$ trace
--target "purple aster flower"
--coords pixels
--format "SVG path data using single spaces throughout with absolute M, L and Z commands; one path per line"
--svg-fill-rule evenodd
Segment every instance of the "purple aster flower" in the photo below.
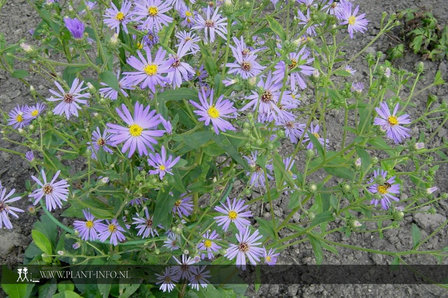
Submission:
M 186 9 L 186 5 L 184 0 L 167 0 L 167 2 L 170 2 L 170 5 L 173 6 L 174 9 L 179 12 L 183 9 Z
M 69 191 L 68 189 L 69 185 L 65 179 L 61 180 L 57 182 L 56 181 L 61 171 L 57 171 L 50 182 L 47 182 L 47 177 L 43 168 L 41 171 L 43 183 L 38 179 L 34 176 L 30 177 L 41 187 L 32 192 L 29 196 L 35 200 L 33 205 L 35 205 L 45 196 L 46 203 L 45 203 L 47 210 L 51 211 L 57 207 L 62 208 L 62 201 L 67 201 Z
M 260 187 L 265 188 L 266 183 L 265 174 L 263 168 L 256 163 L 258 155 L 258 151 L 253 151 L 250 156 L 244 156 L 244 157 L 248 163 L 252 170 L 251 172 L 246 172 L 246 175 L 249 176 L 249 184 L 254 187 Z M 266 165 L 267 172 L 266 175 L 269 180 L 273 180 L 273 176 L 269 173 L 273 170 L 273 165 L 269 161 Z
M 395 142 L 395 144 L 401 143 L 406 138 L 410 137 L 410 129 L 400 125 L 404 124 L 411 124 L 408 113 L 400 116 L 396 116 L 399 108 L 399 104 L 397 103 L 394 109 L 392 115 L 386 102 L 382 102 L 379 108 L 375 108 L 379 117 L 374 118 L 374 125 L 379 125 L 386 133 L 387 137 Z
M 150 169 L 149 174 L 159 174 L 160 180 L 161 178 L 162 180 L 166 173 L 173 175 L 171 171 L 172 167 L 179 161 L 180 157 L 181 156 L 179 156 L 174 159 L 173 160 L 173 156 L 169 155 L 167 160 L 167 157 L 166 150 L 164 146 L 162 146 L 161 151 L 161 155 L 158 153 L 154 154 L 149 154 L 148 164 L 153 167 L 155 168 L 155 170 L 151 170 Z
M 168 234 L 167 238 L 164 242 L 164 244 L 163 246 L 171 250 L 172 251 L 179 249 L 180 238 L 179 235 L 173 233 L 169 233 L 171 234 Z
M 181 259 L 181 260 L 178 259 L 174 256 L 173 255 L 174 260 L 181 266 L 173 266 L 173 273 L 178 275 L 181 279 L 187 279 L 187 280 L 191 277 L 192 273 L 192 270 L 193 266 L 196 262 L 195 258 L 189 257 L 188 255 L 182 254 Z
M 112 146 L 111 140 L 111 135 L 109 134 L 107 129 L 104 130 L 102 134 L 98 126 L 95 131 L 92 134 L 92 141 L 87 143 L 89 146 L 90 151 L 91 149 L 91 155 L 92 159 L 97 159 L 97 154 L 101 147 L 105 152 L 112 154 L 113 153 L 112 149 L 107 146 Z
M 136 228 L 139 229 L 137 236 L 141 235 L 143 239 L 148 238 L 150 234 L 152 238 L 156 235 L 159 235 L 154 226 L 153 225 L 153 216 L 149 216 L 148 209 L 144 207 L 145 217 L 145 218 L 141 217 L 137 214 L 133 219 L 135 221 L 131 222 L 136 225 L 137 225 Z
M 186 52 L 191 52 L 189 53 L 194 54 L 201 50 L 198 44 L 200 42 L 200 38 L 196 36 L 196 34 L 192 32 L 180 31 L 181 32 L 177 32 L 175 36 L 178 40 L 178 44 L 175 46 L 180 47 L 183 45 L 183 47 L 186 47 Z M 191 42 L 189 43 L 187 45 L 187 42 Z
M 61 85 L 56 81 L 54 82 L 60 93 L 56 91 L 49 89 L 50 93 L 54 95 L 47 99 L 49 101 L 62 101 L 54 108 L 53 112 L 57 115 L 65 114 L 66 118 L 69 119 L 71 115 L 78 116 L 78 112 L 81 108 L 79 104 L 88 105 L 88 103 L 86 99 L 90 98 L 90 94 L 88 93 L 81 94 L 81 92 L 87 89 L 87 87 L 83 87 L 84 82 L 79 80 L 78 78 L 75 78 L 69 91 L 70 92 L 65 92 Z
M 433 193 L 439 190 L 440 189 L 436 186 L 432 186 L 434 187 L 427 188 L 426 191 L 426 192 L 428 195 Z
M 218 99 L 214 105 L 213 100 L 214 91 L 215 90 L 211 89 L 209 95 L 206 92 L 204 87 L 199 93 L 200 105 L 194 101 L 190 100 L 191 104 L 198 109 L 193 112 L 200 116 L 199 121 L 203 121 L 207 127 L 210 123 L 212 123 L 215 133 L 219 135 L 219 131 L 235 130 L 235 127 L 229 122 L 222 118 L 236 118 L 236 110 L 233 106 L 233 103 L 228 100 L 224 100 L 222 94 Z M 207 97 L 209 97 L 209 102 L 207 102 Z
M 192 199 L 191 196 L 189 196 L 183 197 L 187 194 L 182 194 L 180 199 L 177 200 L 174 205 L 172 211 L 175 215 L 177 213 L 179 217 L 188 216 L 192 213 L 193 209 Z
M 25 119 L 35 119 L 45 110 L 46 106 L 45 104 L 41 103 L 40 103 L 35 104 L 35 105 L 27 107 L 25 112 L 23 116 L 24 116 Z
M 147 33 L 143 38 L 143 42 L 150 48 L 151 48 L 155 45 L 159 43 L 159 38 L 157 32 L 154 32 L 150 30 L 149 29 Z
M 215 243 L 215 240 L 220 240 L 219 236 L 214 229 L 211 233 L 208 231 L 204 234 L 202 236 L 203 240 L 197 245 L 198 250 L 202 253 L 201 256 L 202 259 L 205 259 L 207 253 L 208 260 L 209 258 L 210 260 L 214 258 L 214 253 L 216 253 L 222 247 Z
M 133 11 L 133 15 L 135 16 L 134 20 L 140 23 L 139 29 L 144 30 L 152 30 L 157 32 L 161 30 L 163 26 L 167 25 L 173 22 L 173 18 L 165 14 L 171 9 L 170 3 L 168 1 L 154 0 L 139 0 L 134 2 L 135 6 Z
M 377 206 L 378 203 L 381 202 L 382 208 L 387 211 L 391 203 L 391 199 L 395 201 L 399 201 L 399 198 L 395 197 L 400 193 L 400 185 L 395 183 L 395 176 L 391 177 L 392 178 L 387 179 L 388 172 L 380 169 L 376 169 L 378 170 L 374 170 L 374 177 L 370 179 L 369 184 L 372 184 L 368 188 L 369 192 L 379 197 L 379 199 L 373 198 L 370 204 Z M 379 183 L 374 182 L 379 180 L 386 181 Z
M 230 223 L 235 223 L 238 230 L 243 230 L 252 223 L 245 218 L 252 217 L 252 213 L 249 211 L 245 211 L 248 207 L 248 205 L 244 205 L 244 201 L 242 200 L 233 199 L 232 203 L 228 197 L 227 200 L 227 204 L 221 203 L 222 207 L 216 205 L 215 210 L 225 215 L 222 216 L 217 216 L 213 218 L 216 220 L 218 226 L 222 226 L 223 230 L 227 232 Z
M 19 196 L 11 198 L 10 197 L 15 193 L 15 189 L 12 189 L 7 195 L 6 192 L 7 192 L 6 188 L 2 187 L 0 182 L 0 229 L 4 228 L 3 227 L 3 226 L 7 229 L 12 229 L 13 227 L 9 218 L 9 214 L 15 217 L 15 218 L 19 218 L 16 212 L 24 212 L 24 210 L 14 207 L 10 206 L 9 204 L 19 200 L 22 198 Z
M 83 22 L 76 18 L 72 19 L 68 17 L 64 18 L 65 27 L 70 31 L 70 32 L 75 39 L 82 39 L 84 33 L 85 27 L 83 23 Z
M 188 81 L 190 76 L 194 75 L 194 70 L 188 63 L 180 61 L 187 53 L 191 46 L 192 41 L 188 41 L 184 43 L 181 43 L 177 50 L 177 54 L 172 56 L 171 59 L 172 62 L 170 66 L 170 71 L 167 76 L 168 80 L 170 81 L 173 88 L 179 88 L 184 81 Z
M 35 157 L 33 151 L 27 151 L 25 154 L 26 159 L 30 162 L 34 161 Z
M 236 46 L 235 49 L 238 49 L 240 52 L 243 58 L 244 58 L 247 56 L 252 55 L 256 53 L 262 49 L 255 49 L 246 45 L 246 44 L 244 40 L 242 35 L 239 39 L 233 36 L 233 40 Z M 236 56 L 235 54 L 234 56 Z
M 235 63 L 227 63 L 226 66 L 230 68 L 228 72 L 230 74 L 236 73 L 236 74 L 240 75 L 243 79 L 247 79 L 256 76 L 265 68 L 256 62 L 257 55 L 254 55 L 255 51 L 251 53 L 244 42 L 243 38 L 241 36 L 241 41 L 234 37 L 234 42 L 236 43 L 236 47 L 230 46 L 232 50 L 233 55 L 236 60 Z
M 277 257 L 281 254 L 278 253 L 275 253 L 275 249 L 270 249 L 268 252 L 265 248 L 264 250 L 264 259 L 266 264 L 271 265 L 275 265 L 277 261 Z
M 144 155 L 148 155 L 147 147 L 154 151 L 152 144 L 156 144 L 158 142 L 153 137 L 160 137 L 164 134 L 164 130 L 154 130 L 151 128 L 155 128 L 162 122 L 154 110 L 150 111 L 150 106 L 148 105 L 145 109 L 139 102 L 135 102 L 134 116 L 132 117 L 127 107 L 123 103 L 121 111 L 118 107 L 116 110 L 118 114 L 127 125 L 128 126 L 122 126 L 115 124 L 107 123 L 109 133 L 112 134 L 111 141 L 115 146 L 119 144 L 123 143 L 122 152 L 124 153 L 129 150 L 128 155 L 129 159 L 137 149 L 140 156 Z
M 298 3 L 303 4 L 307 7 L 307 9 L 311 7 L 311 6 L 315 6 L 318 4 L 314 3 L 313 4 L 314 0 L 297 0 Z
M 25 114 L 28 108 L 27 106 L 17 106 L 13 109 L 9 113 L 8 125 L 12 126 L 16 129 L 21 129 L 28 125 L 30 123 L 30 119 L 25 119 Z
M 115 30 L 118 35 L 120 31 L 120 25 L 122 25 L 124 32 L 128 33 L 127 26 L 126 28 L 127 23 L 131 21 L 130 16 L 130 11 L 132 3 L 124 0 L 121 6 L 121 9 L 118 9 L 113 2 L 110 2 L 111 6 L 110 8 L 106 9 L 104 16 L 104 22 L 107 26 L 113 30 Z
M 140 87 L 143 89 L 148 87 L 152 92 L 156 93 L 155 87 L 156 85 L 165 86 L 167 78 L 161 75 L 168 72 L 172 62 L 171 60 L 164 60 L 166 55 L 166 51 L 159 47 L 154 60 L 152 59 L 150 49 L 149 47 L 145 47 L 146 55 L 146 59 L 139 50 L 137 51 L 138 57 L 132 56 L 127 60 L 128 64 L 138 71 L 132 72 L 124 72 L 125 77 L 123 81 L 124 84 L 131 86 L 140 84 Z
M 311 64 L 314 60 L 314 58 L 309 58 L 310 52 L 304 47 L 297 53 L 290 53 L 289 56 L 290 64 L 286 66 L 285 62 L 281 61 L 275 66 L 275 70 L 273 74 L 277 81 L 282 81 L 285 75 L 285 68 L 287 67 L 291 89 L 291 90 L 295 91 L 298 85 L 302 90 L 306 88 L 306 82 L 302 76 L 308 76 L 312 75 L 315 69 L 311 66 L 305 64 Z
M 292 121 L 289 121 L 284 124 L 285 132 L 286 137 L 289 137 L 291 143 L 296 144 L 302 136 L 307 125 Z
M 260 261 L 260 257 L 263 257 L 264 253 L 264 248 L 260 247 L 261 242 L 257 242 L 262 238 L 257 229 L 251 236 L 249 227 L 246 227 L 245 230 L 240 230 L 236 236 L 238 244 L 231 244 L 227 250 L 225 255 L 228 259 L 232 260 L 236 258 L 236 263 L 237 267 L 242 267 L 243 271 L 245 269 L 246 261 L 246 256 L 252 265 L 256 265 L 256 263 Z
M 195 75 L 201 85 L 203 85 L 204 80 L 208 77 L 208 74 L 206 70 L 205 69 L 204 65 L 199 66 L 201 67 L 195 69 Z
M 362 92 L 364 88 L 364 84 L 361 82 L 353 82 L 351 87 L 351 91 L 353 92 L 357 92 L 360 93 Z
M 90 241 L 99 239 L 98 238 L 98 231 L 99 225 L 101 222 L 101 220 L 95 220 L 94 216 L 87 210 L 83 210 L 84 218 L 85 216 L 86 221 L 75 220 L 73 224 L 75 229 L 80 233 L 81 239 L 85 241 L 90 240 Z
M 106 224 L 100 223 L 98 223 L 98 227 L 97 229 L 99 234 L 98 235 L 100 241 L 105 242 L 110 236 L 110 243 L 114 245 L 114 246 L 118 245 L 118 242 L 122 242 L 126 240 L 126 238 L 123 233 L 125 230 L 121 227 L 116 219 L 112 219 L 111 221 L 107 220 L 106 219 Z
M 143 206 L 144 202 L 148 201 L 149 199 L 147 198 L 143 198 L 143 197 L 141 198 L 137 198 L 130 200 L 128 204 L 132 206 L 136 206 L 140 205 Z
M 205 40 L 206 43 L 213 43 L 217 34 L 226 40 L 227 30 L 227 18 L 222 18 L 218 12 L 220 8 L 216 8 L 212 16 L 210 6 L 207 6 L 206 16 L 205 20 L 201 15 L 197 15 L 195 22 L 196 23 L 192 28 L 196 30 L 204 30 Z
M 365 17 L 365 13 L 358 15 L 359 7 L 357 5 L 352 14 L 352 9 L 353 5 L 350 1 L 345 1 L 339 5 L 340 7 L 337 12 L 337 17 L 342 21 L 340 25 L 348 25 L 348 31 L 351 38 L 353 38 L 354 32 L 359 32 L 363 33 L 367 30 L 367 26 L 369 22 Z
M 104 97 L 113 100 L 117 100 L 119 91 L 116 90 L 111 87 L 109 87 L 106 83 L 102 82 L 100 84 L 105 87 L 99 89 L 99 93 Z M 120 92 L 124 97 L 128 97 L 128 93 L 123 89 L 124 86 L 123 79 L 120 80 L 120 71 L 118 71 L 116 76 L 118 83 Z M 130 86 L 125 86 L 126 89 L 132 89 L 132 87 Z
M 324 145 L 324 143 L 328 145 L 329 141 L 326 139 L 322 138 L 319 134 L 320 126 L 311 124 L 309 131 L 309 133 L 316 137 L 322 146 Z M 304 143 L 302 144 L 307 144 L 307 147 L 305 147 L 309 150 L 314 148 L 313 144 L 310 139 L 308 133 L 305 133 L 305 135 L 302 142 Z
M 159 117 L 164 128 L 167 134 L 172 134 L 173 130 L 172 132 L 172 125 L 170 121 L 166 120 L 161 116 Z
M 157 280 L 156 284 L 160 284 L 160 288 L 159 289 L 164 292 L 170 292 L 174 289 L 175 285 L 179 280 L 180 278 L 177 273 L 178 272 L 174 272 L 173 267 L 166 267 L 164 273 L 160 274 L 156 274 Z
M 181 25 L 187 28 L 192 28 L 194 24 L 195 16 L 196 12 L 195 12 L 191 10 L 186 6 L 183 6 L 179 11 L 180 16 L 182 20 Z
M 300 21 L 298 24 L 301 25 L 305 26 L 304 27 L 308 25 L 308 23 L 312 22 L 310 15 L 310 11 L 308 8 L 306 16 L 302 13 L 300 9 L 298 11 L 298 17 Z M 306 32 L 307 34 L 311 36 L 315 36 L 316 34 L 316 30 L 315 32 L 316 25 L 311 25 L 307 27 Z
M 211 277 L 209 270 L 206 270 L 206 266 L 194 266 L 191 271 L 191 276 L 188 285 L 194 289 L 198 291 L 199 291 L 200 287 L 205 288 L 206 288 L 209 283 L 210 282 L 206 279 Z
M 346 65 L 344 69 L 346 71 L 351 75 L 354 75 L 356 72 L 357 71 L 350 66 L 351 65 Z

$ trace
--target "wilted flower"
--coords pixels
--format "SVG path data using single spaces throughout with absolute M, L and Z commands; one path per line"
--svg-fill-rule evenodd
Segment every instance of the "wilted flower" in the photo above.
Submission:
M 434 186 L 433 187 L 427 188 L 426 191 L 427 194 L 431 194 L 439 189 L 437 188 L 439 187 Z
M 184 254 L 182 254 L 181 259 L 181 260 L 177 259 L 174 255 L 173 257 L 175 260 L 180 266 L 173 266 L 173 273 L 177 274 L 181 279 L 187 279 L 187 280 L 191 277 L 193 265 L 197 262 L 196 261 L 195 259 Z
M 25 154 L 26 159 L 30 162 L 34 161 L 35 157 L 33 151 L 27 151 Z
M 191 270 L 191 274 L 190 278 L 189 283 L 188 285 L 194 289 L 199 291 L 200 287 L 205 288 L 206 288 L 209 283 L 207 279 L 207 278 L 211 277 L 210 273 L 207 269 L 206 271 L 206 266 L 194 266 Z
M 156 284 L 160 284 L 160 288 L 159 289 L 164 292 L 170 292 L 174 289 L 175 285 L 176 284 L 173 284 L 178 282 L 180 278 L 176 271 L 175 273 L 172 267 L 166 267 L 164 273 L 162 274 L 156 274 L 157 280 Z

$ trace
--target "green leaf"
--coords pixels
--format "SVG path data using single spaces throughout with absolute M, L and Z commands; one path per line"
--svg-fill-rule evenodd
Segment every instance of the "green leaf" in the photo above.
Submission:
M 61 292 L 53 296 L 52 298 L 83 298 L 83 297 L 76 293 L 72 291 L 67 290 L 63 292 Z
M 364 173 L 369 167 L 371 162 L 371 160 L 370 155 L 365 150 L 358 147 L 356 149 L 358 155 L 361 159 L 361 168 Z
M 171 211 L 173 207 L 176 200 L 166 192 L 162 191 L 159 191 L 156 200 L 155 211 L 154 209 L 153 225 L 156 226 L 160 224 L 166 228 L 170 227 L 172 216 Z
M 18 298 L 29 297 L 29 295 L 27 295 L 27 284 L 2 284 L 2 290 L 7 294 L 9 298 Z
M 272 31 L 278 35 L 282 41 L 285 41 L 286 39 L 286 34 L 282 27 L 280 23 L 270 16 L 267 16 L 266 18 Z
M 108 298 L 111 288 L 111 284 L 97 284 L 99 292 L 103 298 Z
M 281 189 L 283 185 L 279 184 L 283 181 L 281 180 L 286 181 L 289 186 L 293 189 L 297 188 L 296 187 L 294 180 L 292 179 L 292 175 L 286 171 L 285 164 L 284 164 L 281 156 L 276 152 L 275 152 L 273 157 L 273 161 L 274 171 L 277 189 Z
M 438 85 L 442 85 L 446 83 L 445 82 L 442 77 L 441 71 L 439 69 L 436 73 L 433 84 L 436 86 Z
M 77 74 L 81 72 L 87 68 L 87 66 L 80 66 L 82 67 L 76 66 L 69 66 L 65 68 L 63 72 L 62 78 L 67 82 L 68 86 L 71 86 L 73 82 L 73 81 L 76 77 Z
M 311 227 L 318 225 L 322 223 L 328 222 L 333 220 L 334 219 L 331 211 L 326 211 L 321 213 L 320 213 L 315 216 L 311 223 Z
M 324 167 L 324 170 L 329 174 L 338 177 L 344 178 L 349 180 L 353 180 L 354 176 L 354 172 L 350 169 L 341 165 L 342 166 L 336 167 Z
M 345 70 L 338 70 L 333 73 L 338 76 L 342 76 L 346 77 L 351 76 L 351 73 Z
M 68 291 L 72 291 L 74 290 L 74 286 L 72 282 L 70 281 L 63 281 L 59 283 L 58 284 L 57 286 L 58 292 L 63 292 L 67 290 Z
M 188 88 L 180 88 L 176 89 L 171 89 L 163 92 L 159 94 L 157 94 L 158 101 L 162 100 L 163 102 L 172 101 L 180 101 L 184 99 L 187 100 L 194 100 L 198 99 L 198 94 L 195 90 Z
M 312 246 L 313 251 L 315 256 L 316 262 L 318 265 L 322 263 L 323 259 L 323 253 L 322 248 L 321 241 L 312 236 L 313 235 L 308 234 L 308 238 Z
M 385 141 L 382 137 L 376 137 L 369 139 L 368 143 L 374 147 L 374 148 L 382 150 L 390 150 L 391 148 Z
M 417 225 L 413 223 L 411 227 L 411 232 L 413 244 L 413 248 L 415 248 L 417 246 L 421 239 L 421 233 Z
M 117 91 L 120 91 L 119 83 L 115 73 L 111 72 L 112 71 L 106 71 L 102 73 L 101 72 L 100 77 L 101 81 L 105 83 L 110 87 Z
M 320 157 L 324 157 L 325 153 L 323 148 L 320 142 L 319 141 L 312 133 L 308 132 L 308 135 L 313 145 L 313 148 L 316 149 Z
M 159 34 L 158 34 L 160 38 L 160 44 L 161 44 L 166 47 L 168 44 L 170 40 L 172 34 L 174 30 L 176 23 L 175 21 L 172 21 L 169 26 L 164 26 L 162 30 L 160 30 Z
M 270 221 L 259 218 L 257 218 L 257 222 L 258 222 L 260 226 L 259 227 L 260 233 L 266 237 L 268 239 L 274 239 L 276 238 L 276 234 L 275 229 L 273 225 L 273 221 L 269 220 Z
M 120 298 L 128 298 L 137 291 L 137 290 L 140 286 L 140 284 L 121 284 L 120 282 L 119 287 L 119 292 L 123 294 L 120 295 Z
M 53 254 L 52 253 L 52 247 L 51 243 L 45 235 L 41 232 L 37 230 L 32 230 L 32 238 L 37 247 L 43 252 L 49 255 Z
M 23 78 L 27 77 L 30 74 L 25 70 L 15 70 L 11 75 L 12 77 L 20 79 Z
M 214 135 L 213 138 L 217 145 L 226 151 L 226 153 L 230 155 L 236 162 L 242 166 L 245 170 L 250 171 L 249 165 L 247 163 L 241 156 L 236 146 L 231 142 L 227 136 L 221 135 Z

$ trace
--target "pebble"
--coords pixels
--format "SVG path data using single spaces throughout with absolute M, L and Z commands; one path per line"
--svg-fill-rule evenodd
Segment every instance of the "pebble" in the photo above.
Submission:
M 426 230 L 433 230 L 440 226 L 445 220 L 446 222 L 446 217 L 440 214 L 430 214 L 418 213 L 414 215 L 414 219 L 420 227 Z
M 1 230 L 0 233 L 0 240 L 1 238 L 0 245 L 0 255 L 4 256 L 11 252 L 15 246 L 23 245 L 24 236 L 14 231 Z

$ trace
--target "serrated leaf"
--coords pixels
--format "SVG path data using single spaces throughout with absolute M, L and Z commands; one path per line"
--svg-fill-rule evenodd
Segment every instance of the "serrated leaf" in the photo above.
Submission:
M 101 72 L 100 77 L 101 81 L 105 83 L 110 87 L 117 91 L 120 91 L 119 83 L 115 73 L 111 72 L 112 71 L 106 71 L 102 73 Z
M 52 245 L 50 241 L 43 233 L 37 230 L 32 230 L 32 238 L 37 247 L 43 252 L 49 255 L 53 254 L 52 253 Z
M 266 18 L 272 31 L 278 35 L 282 41 L 286 40 L 286 34 L 282 27 L 280 23 L 270 16 L 267 16 Z

